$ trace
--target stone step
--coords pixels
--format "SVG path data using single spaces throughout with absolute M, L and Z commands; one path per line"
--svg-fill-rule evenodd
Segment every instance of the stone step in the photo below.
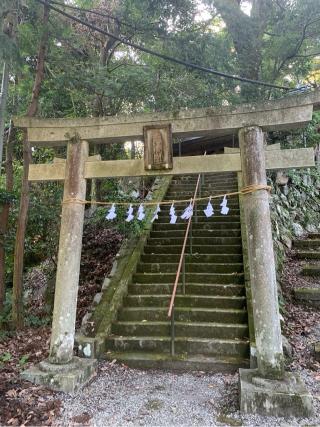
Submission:
M 175 299 L 175 307 L 181 307 L 214 308 L 237 309 L 245 308 L 246 304 L 246 300 L 244 296 L 238 297 L 232 297 L 200 295 L 200 296 L 191 295 L 185 294 L 187 295 L 177 295 Z M 169 303 L 171 298 L 171 294 L 163 294 L 145 295 L 128 295 L 124 300 L 124 307 L 169 307 Z
M 215 245 L 217 246 L 222 245 L 240 245 L 242 241 L 240 237 L 199 237 L 192 235 L 192 245 Z M 152 237 L 148 238 L 147 243 L 149 245 L 153 245 L 170 246 L 173 244 L 182 246 L 184 241 L 184 237 L 176 237 L 172 237 L 164 238 L 156 238 Z M 190 240 L 190 233 L 188 238 Z
M 169 211 L 174 200 L 175 211 L 179 213 L 184 211 L 192 197 L 177 196 L 175 197 L 170 197 L 163 199 L 166 203 L 161 206 L 161 212 L 165 212 Z M 206 198 L 202 200 L 196 201 L 196 206 L 198 211 L 206 209 L 209 200 L 206 196 Z M 213 206 L 215 214 L 220 213 L 221 207 L 220 209 L 221 199 L 211 199 L 211 203 Z M 239 210 L 239 203 L 237 200 L 227 199 L 227 205 L 230 209 Z
M 221 178 L 214 180 L 205 179 L 204 181 L 200 181 L 202 186 L 202 187 L 206 187 L 210 186 L 214 187 L 216 185 L 224 185 L 226 186 L 230 184 L 232 185 L 236 185 L 238 183 L 236 179 L 231 177 L 230 178 L 222 179 Z M 170 184 L 170 188 L 175 187 L 184 187 L 195 188 L 195 186 L 197 181 L 196 179 L 191 182 L 192 181 L 181 181 L 173 179 Z
M 206 254 L 201 255 L 186 255 L 185 259 L 186 263 L 202 262 L 207 263 L 228 263 L 226 262 L 235 263 L 242 263 L 243 259 L 241 254 L 234 254 L 236 255 L 228 254 L 220 254 L 204 255 Z M 178 263 L 180 259 L 180 254 L 175 254 L 177 255 L 172 254 L 166 255 L 168 254 L 143 254 L 141 257 L 141 262 L 148 263 L 168 263 L 166 262 Z
M 309 239 L 318 239 L 319 241 L 320 237 L 320 232 L 317 232 L 313 233 L 309 233 L 308 236 Z
M 150 352 L 115 352 L 109 351 L 104 354 L 104 359 L 111 361 L 115 360 L 119 363 L 124 364 L 132 368 L 155 369 L 174 371 L 183 372 L 198 371 L 214 373 L 219 372 L 233 373 L 237 372 L 239 368 L 250 368 L 250 363 L 248 358 L 230 357 L 223 356 L 219 357 L 211 357 L 198 354 L 192 355 L 178 355 L 172 356 L 169 354 Z
M 240 231 L 241 227 L 241 222 L 216 222 L 200 221 L 200 218 L 197 223 L 193 221 L 192 226 L 193 230 L 218 230 L 222 233 L 226 232 L 230 230 L 236 230 Z M 186 230 L 187 225 L 186 221 L 173 224 L 169 224 L 169 221 L 163 222 L 159 221 L 154 222 L 152 230 L 157 231 L 164 230 Z
M 197 205 L 197 209 L 194 209 L 194 217 L 196 212 L 197 212 L 198 216 L 204 217 L 206 221 L 207 218 L 204 213 L 204 211 L 207 207 L 207 203 L 206 203 L 201 206 Z M 235 207 L 229 206 L 229 212 L 227 216 L 231 215 L 234 216 L 238 216 L 240 215 L 240 211 L 239 207 Z M 175 214 L 179 217 L 181 216 L 184 211 L 187 205 L 183 205 L 185 206 L 175 208 Z M 215 211 L 213 216 L 216 217 L 225 217 L 226 215 L 221 214 L 220 210 L 221 208 L 217 206 L 214 206 Z M 162 206 L 161 211 L 159 215 L 162 214 L 169 215 L 170 205 L 168 206 Z M 208 217 L 211 218 L 213 217 Z
M 165 201 L 169 202 L 166 204 L 161 206 L 161 212 L 169 211 L 173 200 L 176 202 L 174 204 L 176 212 L 183 212 L 189 201 L 192 197 L 178 196 L 176 197 L 172 197 L 164 198 L 164 202 Z M 221 199 L 212 199 L 210 204 L 212 204 L 216 214 L 220 213 L 221 207 L 220 209 Z M 239 203 L 237 200 L 227 199 L 227 206 L 231 209 L 239 210 Z M 203 199 L 205 200 L 196 201 L 196 203 L 198 210 L 205 209 L 208 203 L 209 198 Z M 182 200 L 181 202 L 178 200 Z
M 316 307 L 320 307 L 320 288 L 296 288 L 294 291 L 295 298 L 299 301 L 301 301 L 309 304 Z
M 297 251 L 296 254 L 297 258 L 302 259 L 320 259 L 320 251 L 310 251 L 304 250 L 306 251 Z
M 204 178 L 206 179 L 210 178 L 215 180 L 219 178 L 224 179 L 228 178 L 232 178 L 236 179 L 238 175 L 234 172 L 216 172 L 210 173 L 212 172 L 208 173 L 203 173 Z M 186 180 L 193 180 L 191 179 L 197 180 L 199 174 L 187 174 L 189 175 L 184 175 L 174 176 L 174 179 L 183 181 Z
M 214 189 L 204 189 L 198 190 L 197 198 L 198 197 L 221 196 L 221 200 L 225 194 L 238 192 L 238 186 L 232 186 L 234 187 L 228 186 L 230 187 L 225 187 L 219 188 L 215 187 Z M 194 196 L 195 188 L 192 190 L 169 190 L 166 194 L 166 198 L 170 200 L 175 199 L 192 197 Z M 220 197 L 212 200 L 213 204 L 215 201 L 217 204 L 221 203 Z M 228 198 L 234 197 L 236 198 L 239 196 L 235 195 Z
M 221 176 L 217 177 L 212 177 L 206 176 L 208 177 L 205 177 L 203 181 L 202 181 L 204 185 L 213 184 L 226 184 L 230 182 L 232 183 L 236 183 L 237 181 L 237 177 L 233 176 L 229 176 L 225 177 Z M 182 179 L 174 177 L 171 182 L 171 185 L 181 185 L 186 184 L 195 186 L 197 182 L 198 178 L 198 176 L 194 176 L 193 178 L 186 179 Z
M 227 237 L 232 237 L 241 238 L 241 229 L 220 230 L 210 229 L 205 229 L 193 228 L 193 237 L 218 237 L 223 238 Z M 151 231 L 150 236 L 152 238 L 157 238 L 176 237 L 180 238 L 185 236 L 186 228 L 180 230 L 174 229 L 173 230 L 169 228 L 167 229 Z
M 175 312 L 175 321 L 192 322 L 211 322 L 234 323 L 247 323 L 247 314 L 246 310 L 236 309 L 221 309 L 176 307 Z M 118 320 L 123 321 L 168 321 L 168 307 L 123 307 L 119 314 Z
M 244 273 L 227 273 L 223 274 L 213 273 L 192 273 L 186 272 L 185 277 L 186 283 L 194 283 L 225 284 L 242 284 L 244 280 Z M 176 273 L 135 273 L 132 280 L 136 283 L 174 283 L 176 277 Z M 182 274 L 179 279 L 182 283 Z
M 176 353 L 189 353 L 193 354 L 198 353 L 205 355 L 220 355 L 227 356 L 248 357 L 249 351 L 249 344 L 248 340 L 240 340 L 205 338 L 177 337 L 175 341 L 175 349 Z M 163 336 L 157 337 L 153 336 L 137 337 L 126 336 L 121 337 L 117 336 L 109 336 L 106 341 L 106 349 L 114 351 L 152 351 L 166 353 L 170 353 L 171 345 L 171 341 L 169 337 Z
M 320 264 L 315 265 L 311 264 L 308 264 L 302 267 L 302 274 L 305 276 L 319 276 L 320 274 Z
M 238 183 L 233 181 L 221 182 L 217 182 L 209 181 L 202 185 L 198 186 L 198 192 L 209 191 L 213 191 L 217 192 L 217 194 L 236 191 L 238 191 Z M 177 191 L 177 192 L 182 191 L 194 193 L 196 188 L 196 182 L 192 183 L 172 183 L 168 189 L 168 192 Z
M 320 239 L 306 239 L 304 240 L 297 240 L 294 242 L 294 246 L 298 248 L 320 248 Z
M 185 271 L 195 273 L 243 273 L 243 263 L 203 263 L 200 261 L 191 263 L 187 262 L 185 264 Z M 146 263 L 140 262 L 137 268 L 137 273 L 176 273 L 178 267 L 178 263 Z
M 218 215 L 218 214 L 211 217 L 207 218 L 203 212 L 199 211 L 198 214 L 198 221 L 201 222 L 207 221 L 208 223 L 225 222 L 240 222 L 240 216 L 238 215 Z M 165 212 L 160 212 L 158 216 L 159 217 L 159 221 L 160 223 L 165 222 L 170 226 L 169 222 L 170 218 L 169 214 Z M 178 221 L 176 222 L 181 223 L 187 222 L 186 220 L 182 220 L 179 215 Z M 193 221 L 191 222 L 195 223 L 195 217 L 193 217 Z
M 191 323 L 189 322 L 175 322 L 175 335 L 178 337 L 190 337 L 209 338 L 232 339 L 243 339 L 248 337 L 249 332 L 247 324 L 232 324 L 208 322 Z M 120 336 L 170 336 L 170 321 L 162 322 L 126 322 L 122 321 L 114 324 L 112 328 L 112 334 Z
M 221 245 L 217 246 L 209 245 L 193 245 L 192 250 L 194 254 L 221 254 L 219 253 L 228 254 L 226 253 L 235 254 L 242 254 L 242 245 Z M 157 254 L 155 253 L 164 254 L 180 254 L 182 249 L 182 245 L 173 245 L 164 247 L 157 245 L 152 245 L 148 244 L 144 249 L 144 254 Z M 190 248 L 189 243 L 186 247 L 186 254 L 190 254 Z
M 245 296 L 245 289 L 244 285 L 234 284 L 212 284 L 190 283 L 186 283 L 186 292 L 188 295 L 213 296 Z M 130 284 L 128 291 L 130 295 L 138 295 L 167 294 L 171 294 L 173 290 L 173 283 L 162 284 L 156 283 L 151 283 L 138 284 Z M 177 289 L 177 295 L 182 294 L 182 288 L 181 283 Z

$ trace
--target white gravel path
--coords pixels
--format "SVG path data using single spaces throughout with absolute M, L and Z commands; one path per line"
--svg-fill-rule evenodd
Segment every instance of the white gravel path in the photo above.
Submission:
M 273 426 L 320 425 L 320 379 L 316 380 L 317 374 L 311 371 L 301 371 L 303 377 L 314 396 L 316 411 L 316 416 L 309 420 L 285 419 L 270 417 L 246 416 L 241 415 L 238 410 L 238 375 L 224 374 L 205 374 L 201 372 L 195 372 L 179 374 L 169 372 L 136 370 L 106 362 L 101 362 L 98 376 L 85 388 L 72 397 L 67 395 L 62 396 L 64 409 L 58 425 L 66 426 L 79 425 L 102 426 L 214 426 L 228 425 L 237 426 Z

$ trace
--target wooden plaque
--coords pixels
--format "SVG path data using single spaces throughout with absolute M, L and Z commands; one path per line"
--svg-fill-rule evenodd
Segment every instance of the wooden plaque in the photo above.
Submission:
M 172 139 L 171 123 L 168 125 L 160 125 L 146 126 L 143 128 L 144 132 L 144 154 L 145 170 L 152 170 L 173 169 Z

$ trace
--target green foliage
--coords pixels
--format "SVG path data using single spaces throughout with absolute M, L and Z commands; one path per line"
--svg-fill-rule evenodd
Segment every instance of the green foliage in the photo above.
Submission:
M 0 206 L 4 204 L 10 204 L 16 201 L 16 196 L 13 192 L 9 192 L 4 189 L 0 188 Z
M 0 333 L 3 332 L 4 329 L 8 329 L 8 326 L 12 319 L 11 316 L 12 293 L 11 289 L 6 292 L 6 297 L 4 307 L 2 311 L 0 313 Z M 1 337 L 2 339 L 1 334 L 0 334 L 0 339 Z
M 28 362 L 29 356 L 30 355 L 23 355 L 19 360 L 19 366 L 22 367 Z
M 7 352 L 5 352 L 0 355 L 0 365 L 10 361 L 12 360 L 12 356 L 11 353 Z
M 25 319 L 25 322 L 27 326 L 37 328 L 42 326 L 46 326 L 50 324 L 52 319 L 51 316 L 43 316 L 41 317 L 33 315 L 29 313 L 28 314 Z

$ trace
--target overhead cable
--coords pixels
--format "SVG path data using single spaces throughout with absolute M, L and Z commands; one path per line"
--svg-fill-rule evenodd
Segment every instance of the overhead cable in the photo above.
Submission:
M 114 39 L 122 43 L 123 44 L 146 53 L 177 64 L 182 65 L 188 68 L 198 70 L 221 77 L 236 80 L 242 82 L 247 83 L 273 88 L 284 90 L 290 90 L 290 87 L 277 85 L 258 80 L 255 80 L 226 73 L 222 72 L 206 67 L 196 64 L 191 63 L 157 52 L 153 50 L 120 37 L 98 27 L 83 20 L 73 16 L 66 12 L 43 0 L 36 0 L 36 2 L 40 3 L 45 6 L 49 7 L 53 10 L 70 19 L 91 29 Z

